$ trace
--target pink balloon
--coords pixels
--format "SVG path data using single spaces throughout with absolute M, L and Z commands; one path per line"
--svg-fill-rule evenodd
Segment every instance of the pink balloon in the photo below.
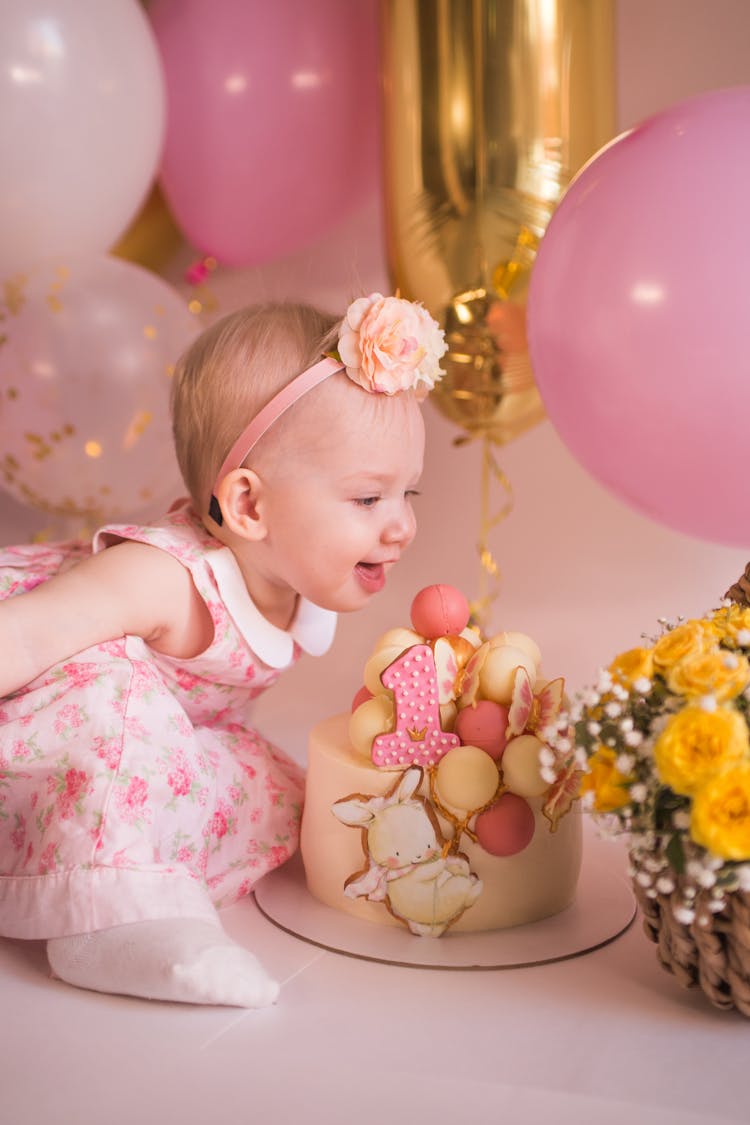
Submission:
M 702 539 L 746 547 L 750 545 L 750 490 L 747 486 L 750 404 L 750 348 L 748 344 L 748 255 L 750 251 L 750 86 L 717 91 L 683 102 L 650 119 L 601 150 L 576 177 L 552 217 L 533 268 L 528 301 L 529 344 L 534 372 L 550 419 L 573 454 L 605 487 L 654 520 Z
M 254 265 L 289 253 L 323 233 L 377 185 L 377 19 L 373 0 L 213 0 L 154 0 L 148 11 L 161 50 L 168 89 L 168 122 L 160 182 L 175 219 L 190 242 L 228 266 Z
M 112 257 L 94 256 L 40 264 L 28 273 L 4 280 L 3 342 L 0 348 L 0 485 L 21 502 L 47 512 L 99 520 L 156 510 L 184 492 L 173 450 L 169 405 L 170 378 L 175 360 L 199 329 L 183 298 L 162 279 L 137 266 Z

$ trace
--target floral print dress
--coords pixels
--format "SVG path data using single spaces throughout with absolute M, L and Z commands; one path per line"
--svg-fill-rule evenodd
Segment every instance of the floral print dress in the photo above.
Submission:
M 0 548 L 0 599 L 22 594 L 83 557 L 126 538 L 166 549 L 186 567 L 212 615 L 215 631 L 210 647 L 194 658 L 180 660 L 152 651 L 140 637 L 126 636 L 98 644 L 50 668 L 25 687 L 0 701 L 0 935 L 37 939 L 92 931 L 134 921 L 177 916 L 207 917 L 247 893 L 261 876 L 283 862 L 296 850 L 303 791 L 303 770 L 249 725 L 249 704 L 305 651 L 320 655 L 332 640 L 336 616 L 302 600 L 289 633 L 272 626 L 251 602 L 232 552 L 209 535 L 186 503 L 151 527 L 112 525 L 96 533 L 92 547 L 68 544 Z

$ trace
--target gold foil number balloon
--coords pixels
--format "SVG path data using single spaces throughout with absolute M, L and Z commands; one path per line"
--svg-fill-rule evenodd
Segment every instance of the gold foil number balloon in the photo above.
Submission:
M 525 297 L 537 247 L 569 176 L 614 133 L 613 0 L 383 0 L 385 200 L 389 263 L 395 284 L 406 297 L 421 300 L 445 328 L 449 350 L 443 361 L 447 374 L 431 396 L 440 411 L 464 430 L 463 440 L 484 438 L 483 526 L 479 544 L 485 571 L 494 567 L 487 543 L 488 532 L 509 508 L 491 518 L 488 507 L 491 475 L 508 487 L 489 446 L 511 441 L 543 418 L 543 408 L 530 368 L 525 329 Z

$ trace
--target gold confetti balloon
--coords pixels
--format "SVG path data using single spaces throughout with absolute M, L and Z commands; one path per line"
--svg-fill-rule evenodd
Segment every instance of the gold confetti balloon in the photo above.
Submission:
M 173 450 L 169 412 L 170 379 L 176 358 L 199 330 L 182 297 L 159 277 L 138 266 L 106 255 L 46 262 L 0 281 L 0 485 L 20 502 L 55 515 L 84 517 L 92 522 L 151 511 L 183 492 Z

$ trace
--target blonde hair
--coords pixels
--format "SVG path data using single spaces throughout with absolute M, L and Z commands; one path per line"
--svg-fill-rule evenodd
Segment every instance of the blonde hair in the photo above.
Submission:
M 171 402 L 174 443 L 180 470 L 197 512 L 206 512 L 212 488 L 222 461 L 243 428 L 283 386 L 319 359 L 323 352 L 335 345 L 340 320 L 306 304 L 268 303 L 249 307 L 227 315 L 203 332 L 178 360 L 172 384 Z

